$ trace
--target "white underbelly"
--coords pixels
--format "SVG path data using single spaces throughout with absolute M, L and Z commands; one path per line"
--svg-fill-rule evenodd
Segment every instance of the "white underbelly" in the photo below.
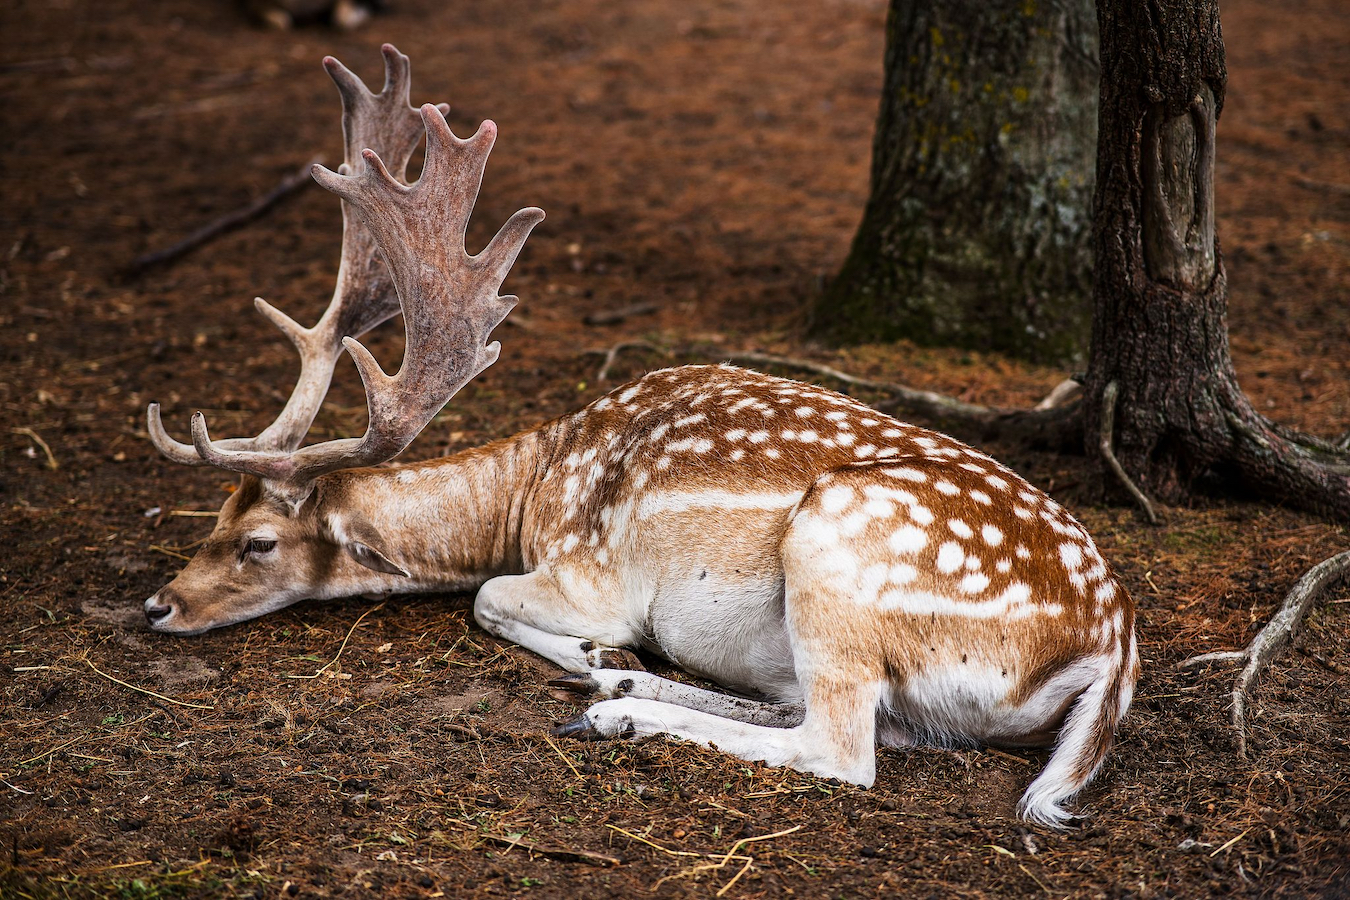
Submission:
M 734 573 L 722 573 L 701 567 L 689 573 L 689 577 L 663 584 L 650 604 L 648 633 L 656 650 L 684 670 L 710 679 L 726 687 L 776 700 L 801 700 L 783 612 L 782 578 L 737 578 Z

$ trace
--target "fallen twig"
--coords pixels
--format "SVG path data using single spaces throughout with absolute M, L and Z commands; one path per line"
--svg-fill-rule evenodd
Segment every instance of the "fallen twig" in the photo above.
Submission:
M 1133 497 L 1144 513 L 1149 523 L 1156 526 L 1159 521 L 1152 502 L 1131 479 L 1115 455 L 1113 449 L 1115 412 L 1119 390 L 1117 382 L 1113 381 L 1106 385 L 1102 395 L 1101 429 L 1100 433 L 1099 448 L 1102 456 L 1117 479 Z
M 20 768 L 29 764 L 39 761 L 60 751 L 82 740 L 86 739 L 86 736 L 80 735 L 30 758 L 23 760 L 17 764 Z
M 510 848 L 518 847 L 530 853 L 546 857 L 568 861 L 577 861 L 599 866 L 617 866 L 621 862 L 618 858 L 588 851 L 544 846 L 527 841 L 519 836 L 515 837 L 483 834 L 482 838 L 492 843 Z
M 25 427 L 11 429 L 12 433 L 28 437 L 36 443 L 46 456 L 46 464 L 47 468 L 54 471 L 59 468 L 58 464 L 50 447 L 37 432 L 30 428 Z
M 606 350 L 589 350 L 584 352 L 590 355 L 604 355 L 604 361 L 597 373 L 596 380 L 602 382 L 608 379 L 609 371 L 619 355 L 623 350 L 640 348 L 649 350 L 664 356 L 669 356 L 668 352 L 649 342 L 641 340 L 619 342 Z
M 322 162 L 322 158 L 315 158 L 282 180 L 275 188 L 243 207 L 226 214 L 199 228 L 181 240 L 163 249 L 144 254 L 133 260 L 127 268 L 127 274 L 136 274 L 154 266 L 169 262 L 185 254 L 215 237 L 247 223 L 260 216 L 285 197 L 312 182 L 310 171 L 313 165 Z
M 656 312 L 659 308 L 658 304 L 649 302 L 642 302 L 615 309 L 599 311 L 586 314 L 583 318 L 583 323 L 589 325 L 608 325 L 620 323 L 628 318 L 650 314 Z
M 1080 396 L 1082 392 L 1082 384 L 1075 378 L 1067 378 L 1059 383 L 1033 408 L 1039 410 L 1051 409 L 1063 406 Z
M 670 856 L 703 859 L 711 861 L 696 865 L 686 870 L 665 876 L 654 883 L 651 890 L 655 891 L 667 881 L 688 877 L 725 868 L 732 861 L 742 863 L 741 869 L 714 895 L 721 898 L 752 866 L 755 858 L 738 852 L 747 844 L 770 840 L 796 832 L 805 826 L 798 825 L 775 833 L 739 839 L 725 854 L 706 853 L 670 849 L 615 825 L 607 824 L 606 827 Z
M 584 780 L 579 771 L 569 758 L 560 749 L 549 734 L 545 731 L 544 736 L 547 743 L 564 762 L 573 773 L 578 780 Z
M 1334 583 L 1350 575 L 1350 551 L 1345 551 L 1318 564 L 1300 578 L 1275 614 L 1244 650 L 1207 653 L 1192 657 L 1178 664 L 1178 668 L 1189 668 L 1215 661 L 1246 661 L 1246 665 L 1236 680 L 1232 692 L 1232 723 L 1237 733 L 1238 755 L 1245 758 L 1247 752 L 1245 718 L 1247 698 L 1258 677 L 1293 640 L 1313 602 Z
M 89 668 L 99 675 L 117 684 L 142 694 L 150 696 L 169 703 L 189 708 L 208 710 L 215 710 L 215 705 L 202 705 L 179 700 L 136 686 L 108 674 L 97 668 L 87 656 L 81 657 Z
M 332 660 L 310 675 L 287 675 L 286 677 L 292 679 L 309 680 L 318 678 L 327 670 L 338 663 L 352 635 L 356 629 L 366 617 L 384 607 L 386 603 L 382 602 L 366 611 L 355 621 L 348 631 L 341 644 L 337 653 Z
M 1300 176 L 1294 176 L 1293 181 L 1300 186 L 1310 190 L 1322 193 L 1332 193 L 1344 195 L 1350 195 L 1350 185 L 1316 180 Z

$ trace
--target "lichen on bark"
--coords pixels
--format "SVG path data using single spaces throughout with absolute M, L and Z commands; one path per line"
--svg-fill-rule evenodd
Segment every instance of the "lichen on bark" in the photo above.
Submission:
M 869 202 L 846 263 L 817 306 L 812 325 L 817 334 L 843 343 L 901 338 L 998 350 L 1045 361 L 1075 361 L 1083 358 L 1090 319 L 1091 271 L 1091 201 L 1094 185 L 1098 70 L 1095 9 L 1090 2 L 1029 0 L 1013 5 L 893 1 L 888 19 L 884 93 L 875 136 Z

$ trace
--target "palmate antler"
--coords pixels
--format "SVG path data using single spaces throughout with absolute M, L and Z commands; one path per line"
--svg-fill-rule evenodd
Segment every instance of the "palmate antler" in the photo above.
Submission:
M 320 184 L 343 198 L 380 247 L 401 304 L 408 335 L 403 363 L 396 376 L 388 376 L 362 344 L 348 336 L 342 343 L 355 362 L 364 385 L 370 414 L 364 437 L 330 441 L 296 450 L 238 449 L 211 441 L 202 412 L 192 416 L 193 445 L 202 459 L 214 466 L 262 478 L 270 490 L 294 502 L 306 497 L 316 477 L 331 471 L 381 463 L 400 453 L 460 388 L 497 359 L 501 344 L 486 339 L 517 302 L 514 296 L 500 296 L 498 291 L 533 227 L 545 217 L 542 209 L 527 208 L 514 213 L 480 255 L 468 256 L 463 241 L 496 131 L 495 123 L 486 120 L 469 140 L 456 139 L 438 108 L 428 103 L 420 111 L 427 138 L 426 162 L 420 181 L 409 187 L 396 180 L 373 150 L 363 150 L 364 168 L 349 176 L 315 165 L 313 175 Z
M 333 298 L 317 325 L 306 329 L 259 297 L 254 305 L 289 337 L 301 355 L 301 372 L 290 398 L 276 420 L 255 438 L 230 438 L 215 443 L 219 449 L 233 451 L 290 451 L 300 447 L 326 395 L 337 359 L 342 353 L 344 336 L 358 337 L 400 312 L 399 300 L 371 233 L 344 201 L 342 205 L 344 225 L 340 265 Z M 345 160 L 339 171 L 345 174 L 362 173 L 366 167 L 361 150 L 374 149 L 400 181 L 406 181 L 406 168 L 424 130 L 418 110 L 410 106 L 410 60 L 389 43 L 381 47 L 385 65 L 385 84 L 377 95 L 339 61 L 327 56 L 322 63 L 338 87 L 342 99 Z M 158 403 L 148 406 L 147 419 L 150 440 L 169 459 L 187 465 L 209 465 L 193 445 L 174 440 L 163 428 Z M 448 112 L 447 104 L 437 108 Z

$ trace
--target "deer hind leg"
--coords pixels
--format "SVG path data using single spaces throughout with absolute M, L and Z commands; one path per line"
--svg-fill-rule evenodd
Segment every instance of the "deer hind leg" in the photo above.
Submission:
M 606 616 L 601 604 L 590 603 L 586 609 L 569 600 L 550 572 L 538 570 L 525 575 L 505 575 L 491 579 L 480 588 L 474 603 L 474 617 L 487 632 L 521 646 L 549 660 L 569 672 L 578 673 L 601 669 L 641 669 L 635 655 L 620 647 L 636 643 L 638 636 L 617 610 Z
M 573 674 L 550 680 L 549 685 L 567 691 L 576 699 L 600 700 L 626 698 L 645 699 L 674 705 L 739 722 L 776 728 L 786 728 L 799 725 L 804 721 L 805 709 L 801 702 L 764 702 L 694 687 L 648 673 L 603 669 L 581 674 Z
M 658 700 L 627 697 L 597 702 L 582 716 L 555 729 L 557 736 L 596 739 L 612 737 L 641 738 L 664 734 L 712 747 L 747 761 L 761 761 L 870 787 L 875 778 L 875 717 L 883 686 L 879 680 L 856 680 L 848 672 L 836 670 L 815 675 L 805 683 L 805 715 L 800 724 L 790 728 L 779 728 L 746 722 Z

